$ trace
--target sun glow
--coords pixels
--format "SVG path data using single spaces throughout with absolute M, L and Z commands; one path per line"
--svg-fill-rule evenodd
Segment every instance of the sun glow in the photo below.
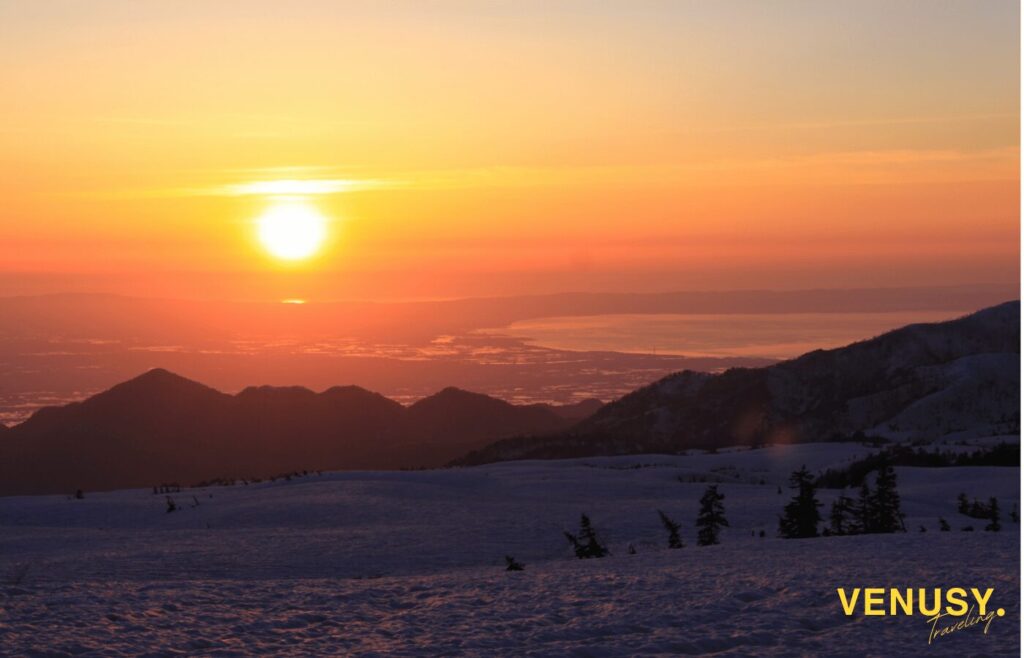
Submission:
M 301 200 L 277 201 L 257 219 L 258 238 L 266 250 L 275 257 L 285 260 L 300 260 L 310 257 L 320 249 L 327 236 L 327 219 L 311 205 Z
M 343 179 L 320 179 L 308 180 L 283 179 L 279 180 L 260 181 L 227 186 L 220 191 L 231 196 L 249 195 L 274 196 L 299 195 L 321 195 L 341 193 L 373 186 L 376 182 L 370 181 L 358 181 Z

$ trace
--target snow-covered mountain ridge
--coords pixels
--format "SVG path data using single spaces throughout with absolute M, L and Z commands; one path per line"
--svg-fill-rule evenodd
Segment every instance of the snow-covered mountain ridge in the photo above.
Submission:
M 792 360 L 761 368 L 733 369 L 717 375 L 686 371 L 669 376 L 607 405 L 568 431 L 551 436 L 505 439 L 472 454 L 456 463 L 469 464 L 504 460 L 650 452 L 676 452 L 690 448 L 838 440 L 867 436 L 904 440 L 935 441 L 958 436 L 1020 434 L 1020 303 L 1014 300 L 949 322 L 912 325 L 841 348 L 815 351 Z

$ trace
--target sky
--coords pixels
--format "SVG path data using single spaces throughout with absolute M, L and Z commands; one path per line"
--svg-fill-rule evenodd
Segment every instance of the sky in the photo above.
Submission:
M 931 2 L 883 1 L 447 2 L 124 2 L 55 0 L 41 3 L 0 0 L 0 295 L 83 292 L 236 300 L 432 299 L 570 291 L 650 291 L 1016 283 L 1019 275 L 1019 4 L 1009 0 Z M 308 256 L 282 259 L 260 222 L 284 205 L 300 208 L 269 233 L 288 233 L 310 215 L 320 224 Z

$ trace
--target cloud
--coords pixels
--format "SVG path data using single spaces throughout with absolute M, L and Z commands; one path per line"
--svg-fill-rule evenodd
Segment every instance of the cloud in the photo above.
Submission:
M 278 179 L 232 184 L 211 188 L 210 193 L 215 195 L 234 196 L 306 196 L 336 194 L 389 186 L 389 182 L 378 180 L 339 179 Z

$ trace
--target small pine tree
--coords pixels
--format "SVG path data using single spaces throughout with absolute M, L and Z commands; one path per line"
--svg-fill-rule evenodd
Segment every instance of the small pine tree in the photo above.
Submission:
M 506 555 L 505 558 L 507 571 L 523 571 L 525 567 L 523 564 L 515 560 L 513 556 Z
M 1013 523 L 1019 523 L 1019 519 L 1018 508 L 1017 504 L 1015 503 L 1010 514 L 1010 517 Z
M 845 495 L 840 495 L 833 503 L 831 508 L 829 518 L 830 524 L 829 528 L 832 535 L 838 535 L 855 534 L 857 527 L 857 520 L 856 515 L 857 503 L 851 498 Z
M 166 512 L 169 513 L 176 511 L 177 507 L 174 501 L 170 496 L 166 496 L 166 500 L 167 506 Z
M 1001 530 L 1000 516 L 998 502 L 995 497 L 991 497 L 988 506 L 989 523 L 985 526 L 984 531 L 997 532 Z
M 945 532 L 950 532 L 951 528 L 947 521 L 941 517 L 939 519 L 939 527 L 940 531 Z
M 969 503 L 966 493 L 961 492 L 957 498 L 958 504 L 957 509 L 958 513 L 963 514 L 968 514 L 970 510 Z
M 718 544 L 720 529 L 729 525 L 725 515 L 723 501 L 725 495 L 719 493 L 716 485 L 710 485 L 706 490 L 700 501 L 700 508 L 696 523 L 698 530 L 698 545 L 703 546 Z
M 861 485 L 854 511 L 854 518 L 856 519 L 855 530 L 850 534 L 867 533 L 872 531 L 874 514 L 873 513 L 874 502 L 872 494 L 868 484 L 867 478 L 865 478 Z
M 668 547 L 671 549 L 678 549 L 683 547 L 683 543 L 679 534 L 682 525 L 669 518 L 663 511 L 658 510 L 658 514 L 664 527 L 669 534 L 668 541 Z
M 601 558 L 609 555 L 609 551 L 599 542 L 595 531 L 589 518 L 586 514 L 581 514 L 580 529 L 579 533 L 575 535 L 567 531 L 563 533 L 573 547 L 576 557 L 580 559 Z
M 879 467 L 875 482 L 875 490 L 872 495 L 873 509 L 873 523 L 870 527 L 872 532 L 885 533 L 893 533 L 904 529 L 900 498 L 897 488 L 896 474 L 888 460 L 884 460 Z
M 800 470 L 793 472 L 790 478 L 790 488 L 797 492 L 790 502 L 785 506 L 783 515 L 779 520 L 779 534 L 785 538 L 805 538 L 818 536 L 818 525 L 821 519 L 818 509 L 822 504 L 815 498 L 815 490 L 811 474 L 804 465 Z
M 974 500 L 970 505 L 967 515 L 973 518 L 982 519 L 989 519 L 989 510 L 988 505 L 977 500 Z

